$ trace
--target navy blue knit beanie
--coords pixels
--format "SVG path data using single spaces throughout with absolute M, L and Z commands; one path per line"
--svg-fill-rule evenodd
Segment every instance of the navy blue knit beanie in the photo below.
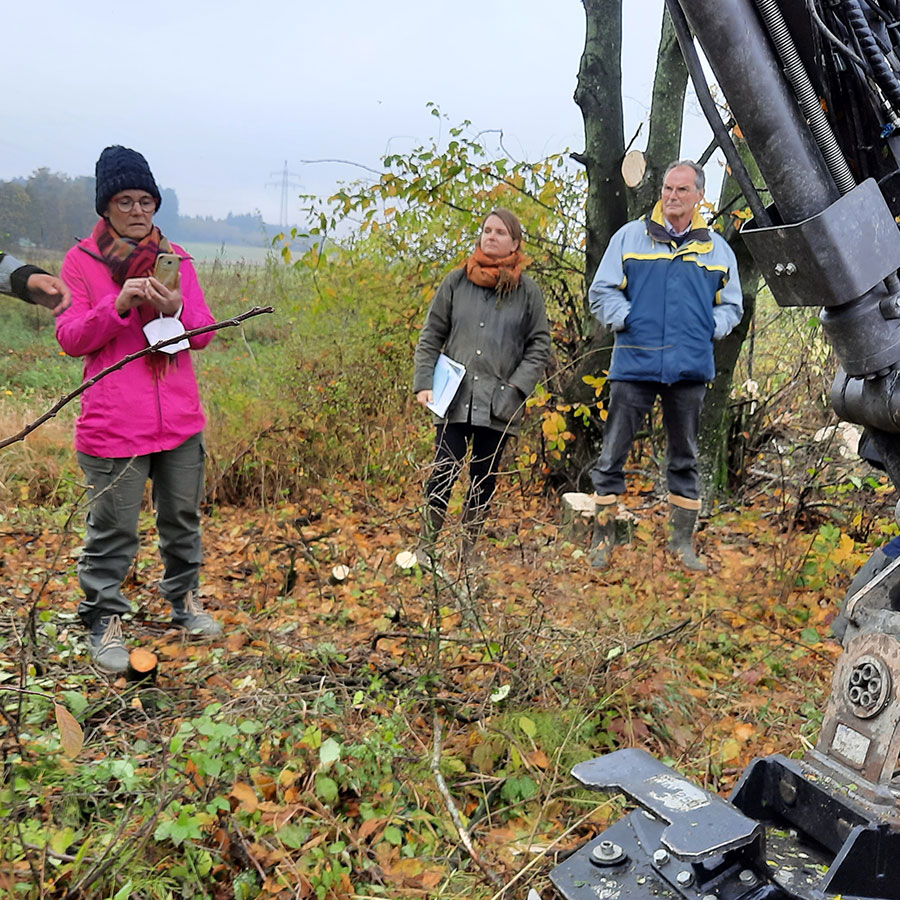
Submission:
M 161 204 L 161 195 L 146 159 L 138 152 L 120 145 L 105 147 L 95 166 L 96 183 L 96 211 L 101 216 L 105 216 L 111 197 L 124 190 L 143 190 L 155 198 L 157 211 Z

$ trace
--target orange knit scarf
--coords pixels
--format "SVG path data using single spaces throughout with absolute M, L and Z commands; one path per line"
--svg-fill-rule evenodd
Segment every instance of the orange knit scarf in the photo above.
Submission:
M 526 261 L 523 255 L 517 250 L 508 256 L 499 259 L 491 257 L 484 253 L 479 246 L 466 262 L 466 269 L 468 277 L 473 283 L 481 287 L 490 288 L 495 288 L 498 294 L 503 295 L 510 293 L 518 287 L 522 270 Z

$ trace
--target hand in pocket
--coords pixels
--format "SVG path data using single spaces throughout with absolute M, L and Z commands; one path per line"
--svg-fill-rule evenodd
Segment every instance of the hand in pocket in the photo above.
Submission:
M 516 422 L 523 416 L 525 396 L 519 389 L 508 383 L 501 384 L 495 389 L 492 399 L 492 410 L 494 417 L 504 422 Z

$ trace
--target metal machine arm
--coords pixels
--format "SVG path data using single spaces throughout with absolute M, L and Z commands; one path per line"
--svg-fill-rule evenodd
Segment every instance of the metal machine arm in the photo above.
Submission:
M 866 426 L 896 487 L 900 488 L 900 117 L 900 0 L 665 0 L 706 113 L 711 108 L 691 32 L 703 50 L 764 179 L 757 194 L 732 145 L 723 147 L 755 215 L 740 232 L 780 306 L 822 307 L 822 324 L 840 364 L 831 395 L 839 417 Z M 727 802 L 696 787 L 640 750 L 623 750 L 576 766 L 572 774 L 589 788 L 622 791 L 641 807 L 571 856 L 550 875 L 557 890 L 566 900 L 677 898 L 704 900 L 823 900 L 830 897 L 900 900 L 900 559 L 849 596 L 839 622 L 845 650 L 837 665 L 818 744 L 801 762 L 778 756 L 753 761 Z M 773 200 L 767 208 L 758 195 L 765 190 Z M 711 122 L 722 144 L 722 122 Z

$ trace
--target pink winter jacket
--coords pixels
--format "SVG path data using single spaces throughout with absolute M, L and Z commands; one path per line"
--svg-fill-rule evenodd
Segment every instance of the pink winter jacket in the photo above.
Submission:
M 91 456 L 121 458 L 173 449 L 204 429 L 205 420 L 189 349 L 172 356 L 167 371 L 157 378 L 146 357 L 131 362 L 97 382 L 82 395 L 82 411 L 76 425 L 76 449 Z M 57 320 L 56 333 L 60 345 L 70 357 L 85 357 L 84 380 L 89 379 L 108 366 L 148 346 L 136 308 L 122 318 L 115 309 L 115 301 L 120 291 L 107 266 L 84 250 L 100 255 L 95 240 L 87 237 L 67 253 L 60 275 L 72 290 L 73 303 Z M 186 258 L 180 267 L 183 304 L 181 319 L 186 331 L 214 323 L 193 266 Z M 191 339 L 191 350 L 203 349 L 212 339 L 213 331 Z M 181 257 L 188 256 L 182 248 L 173 244 L 171 249 Z

